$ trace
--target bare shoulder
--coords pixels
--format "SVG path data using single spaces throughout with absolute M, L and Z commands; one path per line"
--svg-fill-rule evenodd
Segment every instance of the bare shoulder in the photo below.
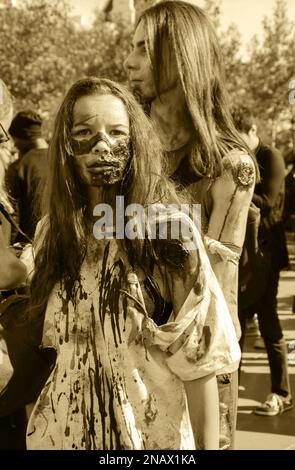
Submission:
M 245 234 L 247 217 L 249 208 L 253 195 L 256 178 L 256 172 L 255 165 L 250 155 L 241 151 L 231 151 L 223 159 L 224 170 L 221 176 L 217 178 L 212 186 L 211 192 L 213 204 L 213 209 L 210 218 L 208 232 L 209 237 L 218 240 L 226 241 L 241 248 L 243 244 Z
M 224 172 L 226 177 L 232 179 L 232 182 L 240 189 L 248 190 L 254 186 L 256 178 L 256 172 L 255 165 L 253 159 L 250 155 L 245 152 L 238 150 L 233 150 L 226 155 L 223 159 L 223 164 Z

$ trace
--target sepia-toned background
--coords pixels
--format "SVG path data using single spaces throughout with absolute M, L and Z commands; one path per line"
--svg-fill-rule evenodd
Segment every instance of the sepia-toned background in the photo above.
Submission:
M 15 102 L 14 112 L 29 109 L 37 110 L 45 119 L 44 128 L 46 139 L 50 140 L 53 119 L 60 101 L 65 92 L 76 79 L 89 75 L 105 77 L 125 83 L 127 79 L 123 64 L 129 51 L 130 41 L 136 20 L 142 9 L 156 2 L 155 0 L 0 0 L 0 76 L 9 86 Z M 289 371 L 292 390 L 295 385 L 295 219 L 295 0 L 190 0 L 194 3 L 206 9 L 216 27 L 224 57 L 226 84 L 232 104 L 242 104 L 251 108 L 258 119 L 258 132 L 264 142 L 272 144 L 280 149 L 287 163 L 291 163 L 291 167 L 287 170 L 291 216 L 287 232 L 290 266 L 281 275 L 278 296 L 278 311 L 288 346 Z M 254 336 L 247 335 L 243 355 L 241 383 L 239 394 L 237 450 L 271 449 L 295 449 L 295 409 L 278 416 L 262 418 L 254 415 L 253 410 L 267 395 L 269 384 L 265 376 L 269 374 L 267 354 L 263 347 L 257 350 Z M 12 146 L 11 151 L 13 158 L 19 156 Z M 3 161 L 6 166 L 10 160 L 3 157 Z
M 124 82 L 126 77 L 123 67 L 123 62 L 128 52 L 130 36 L 137 15 L 140 10 L 156 1 L 149 0 L 0 0 L 0 25 L 1 77 L 9 84 L 18 109 L 33 107 L 48 118 L 47 126 L 50 133 L 50 122 L 60 98 L 69 84 L 81 76 L 94 75 L 109 77 Z M 207 9 L 217 28 L 224 55 L 226 71 L 226 81 L 232 102 L 244 104 L 253 108 L 259 120 L 261 132 L 265 140 L 275 144 L 286 156 L 295 145 L 295 107 L 288 98 L 292 90 L 290 83 L 295 79 L 295 0 L 196 0 L 193 2 Z

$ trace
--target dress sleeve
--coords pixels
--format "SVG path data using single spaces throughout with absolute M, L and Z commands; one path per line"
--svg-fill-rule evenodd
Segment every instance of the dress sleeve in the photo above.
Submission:
M 256 186 L 253 201 L 256 206 L 260 208 L 262 217 L 267 217 L 275 204 L 282 187 L 282 184 L 285 178 L 285 166 L 283 158 L 278 150 L 270 148 L 266 152 L 266 156 L 263 162 L 263 180 Z
M 237 369 L 240 358 L 240 351 L 232 320 L 223 295 L 213 272 L 200 235 L 191 221 L 195 250 L 190 244 L 183 266 L 164 266 L 165 274 L 169 288 L 173 311 L 167 323 L 158 327 L 152 323 L 151 319 L 146 319 L 145 332 L 145 338 L 149 336 L 151 344 L 156 345 L 162 350 L 166 352 L 166 362 L 171 371 L 177 375 L 181 380 L 190 381 L 220 371 L 224 368 L 229 372 Z

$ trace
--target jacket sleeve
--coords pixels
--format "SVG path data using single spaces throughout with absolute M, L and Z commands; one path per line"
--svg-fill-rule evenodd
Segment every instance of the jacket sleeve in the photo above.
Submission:
M 262 217 L 266 217 L 274 205 L 281 189 L 285 176 L 285 167 L 283 158 L 279 151 L 275 149 L 269 148 L 265 156 L 263 164 L 263 178 L 256 188 L 253 197 L 253 201 L 256 206 L 260 208 Z

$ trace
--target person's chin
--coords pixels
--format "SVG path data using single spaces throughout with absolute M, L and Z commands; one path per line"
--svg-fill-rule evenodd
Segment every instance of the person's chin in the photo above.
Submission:
M 86 171 L 82 173 L 81 176 L 82 181 L 86 184 L 86 186 L 96 187 L 100 187 L 104 185 L 103 179 L 101 175 L 97 175 L 96 177 L 92 174 Z
M 137 94 L 140 96 L 142 95 L 142 91 L 140 85 L 140 83 L 134 81 L 130 81 L 129 83 L 129 87 L 132 92 L 132 93 Z
M 122 181 L 122 177 L 120 176 L 115 176 L 111 174 L 106 173 L 105 175 L 100 175 L 96 177 L 91 176 L 87 176 L 84 180 L 85 181 L 87 185 L 98 188 L 99 187 L 103 187 L 106 189 L 114 186 Z
M 142 81 L 136 80 L 129 80 L 129 86 L 132 92 L 137 95 L 144 99 L 146 99 L 145 93 Z

